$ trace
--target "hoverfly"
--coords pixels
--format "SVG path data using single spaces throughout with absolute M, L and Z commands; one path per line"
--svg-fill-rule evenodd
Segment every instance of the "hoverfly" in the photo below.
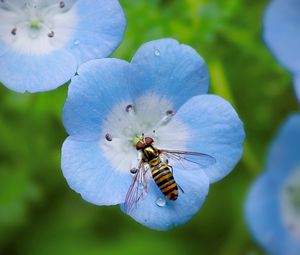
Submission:
M 153 145 L 154 141 L 153 138 L 142 136 L 136 144 L 136 148 L 141 154 L 141 159 L 137 168 L 131 169 L 131 172 L 134 176 L 126 196 L 124 207 L 126 212 L 130 212 L 147 190 L 147 181 L 145 177 L 148 170 L 151 170 L 152 177 L 157 186 L 165 197 L 173 202 L 178 198 L 180 189 L 184 194 L 183 190 L 175 180 L 173 174 L 173 167 L 168 163 L 169 159 L 176 161 L 181 164 L 181 166 L 187 169 L 193 167 L 202 168 L 210 166 L 216 162 L 215 158 L 209 155 L 203 153 L 195 152 L 182 151 L 159 149 Z

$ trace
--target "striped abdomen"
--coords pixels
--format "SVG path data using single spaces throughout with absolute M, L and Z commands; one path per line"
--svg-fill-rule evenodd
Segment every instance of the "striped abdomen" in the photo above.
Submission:
M 152 165 L 151 169 L 152 175 L 153 178 L 155 182 L 164 195 L 169 199 L 175 201 L 178 197 L 178 187 L 175 181 L 172 173 L 170 169 L 166 163 L 161 162 L 155 166 Z

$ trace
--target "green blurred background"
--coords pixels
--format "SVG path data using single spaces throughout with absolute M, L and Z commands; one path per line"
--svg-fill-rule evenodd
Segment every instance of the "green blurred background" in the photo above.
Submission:
M 257 175 L 263 170 L 266 151 L 280 124 L 292 112 L 298 110 L 289 75 L 273 58 L 261 40 L 262 16 L 268 1 L 263 0 L 120 0 L 129 21 L 124 41 L 113 56 L 129 60 L 142 43 L 162 37 L 173 37 L 184 43 L 192 46 L 207 60 L 211 75 L 211 93 L 219 94 L 230 101 L 234 105 L 245 125 L 247 136 L 244 156 L 234 171 L 222 181 L 211 186 L 210 192 L 203 207 L 195 217 L 187 224 L 167 232 L 157 232 L 143 227 L 121 212 L 118 207 L 98 207 L 87 203 L 68 187 L 62 175 L 60 167 L 60 148 L 67 135 L 61 121 L 61 114 L 67 91 L 67 85 L 51 92 L 34 94 L 17 94 L 0 85 L 0 254 L 28 254 L 32 255 L 55 254 L 117 255 L 122 254 L 138 255 L 159 254 L 220 254 L 228 255 L 243 254 L 247 255 L 264 254 L 252 239 L 243 218 L 243 207 L 248 188 Z

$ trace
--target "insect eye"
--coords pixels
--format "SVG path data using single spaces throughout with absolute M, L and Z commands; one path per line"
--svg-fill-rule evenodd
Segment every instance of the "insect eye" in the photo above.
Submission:
M 143 149 L 144 148 L 144 144 L 143 143 L 139 141 L 136 145 L 136 149 L 139 150 Z
M 146 137 L 145 139 L 145 143 L 149 145 L 153 143 L 155 141 L 150 137 Z

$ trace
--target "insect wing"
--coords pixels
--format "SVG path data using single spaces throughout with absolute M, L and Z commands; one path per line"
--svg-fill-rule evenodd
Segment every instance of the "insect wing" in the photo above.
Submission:
M 142 199 L 143 195 L 146 193 L 147 189 L 147 184 L 145 176 L 145 163 L 141 162 L 133 178 L 125 199 L 124 209 L 126 213 L 130 213 L 131 210 L 135 208 L 139 200 Z
M 160 148 L 161 155 L 169 160 L 171 165 L 177 165 L 177 167 L 181 167 L 181 168 L 189 170 L 189 169 L 206 168 L 216 163 L 216 159 L 213 157 L 207 154 L 196 152 L 181 151 L 173 150 L 161 150 Z

